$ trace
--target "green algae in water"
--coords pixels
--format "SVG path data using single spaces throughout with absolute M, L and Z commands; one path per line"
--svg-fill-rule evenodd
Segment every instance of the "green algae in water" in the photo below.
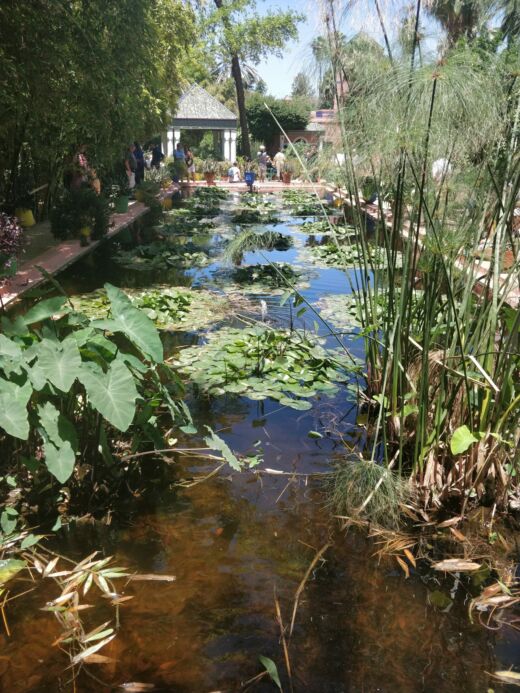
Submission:
M 348 380 L 349 368 L 344 358 L 334 351 L 324 349 L 317 338 L 311 339 L 297 331 L 275 330 L 263 326 L 241 329 L 225 328 L 208 336 L 208 344 L 186 348 L 173 360 L 173 364 L 202 391 L 215 396 L 226 394 L 242 395 L 254 400 L 274 399 L 286 406 L 300 410 L 311 409 L 312 403 L 306 400 L 319 394 L 334 395 L 338 389 L 338 384 Z

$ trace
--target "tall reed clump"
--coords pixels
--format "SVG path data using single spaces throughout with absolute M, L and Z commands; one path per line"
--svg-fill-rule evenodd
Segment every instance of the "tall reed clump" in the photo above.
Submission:
M 469 503 L 482 502 L 503 511 L 516 505 L 520 457 L 520 311 L 518 306 L 519 242 L 515 211 L 520 204 L 520 94 L 518 36 L 506 46 L 494 41 L 459 42 L 439 58 L 429 62 L 420 51 L 418 31 L 407 51 L 391 51 L 367 62 L 367 72 L 350 70 L 348 47 L 336 29 L 338 3 L 327 2 L 327 34 L 339 121 L 336 149 L 344 154 L 344 164 L 329 171 L 345 190 L 345 212 L 359 233 L 348 241 L 358 246 L 365 272 L 355 276 L 352 288 L 361 305 L 366 364 L 365 403 L 370 423 L 366 459 L 379 462 L 408 480 L 421 507 L 464 512 Z M 369 180 L 379 217 L 375 230 L 369 232 L 362 194 Z M 387 260 L 385 268 L 372 266 L 368 249 L 373 243 L 384 248 Z M 419 2 L 414 26 L 418 27 L 421 19 Z

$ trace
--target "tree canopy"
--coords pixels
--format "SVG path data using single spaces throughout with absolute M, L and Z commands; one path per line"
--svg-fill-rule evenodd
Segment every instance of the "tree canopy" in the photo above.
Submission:
M 280 131 L 279 127 L 273 117 L 277 119 L 284 130 L 303 130 L 309 122 L 310 114 L 308 106 L 305 100 L 297 99 L 289 100 L 277 99 L 271 96 L 266 96 L 258 94 L 251 94 L 248 98 L 246 104 L 246 111 L 252 137 L 261 142 L 270 143 Z
M 81 143 L 88 144 L 90 157 L 102 166 L 122 156 L 125 143 L 156 134 L 166 122 L 170 110 L 174 108 L 179 91 L 180 73 L 180 48 L 192 39 L 192 12 L 182 0 L 120 0 L 116 3 L 97 0 L 67 2 L 48 0 L 35 0 L 25 3 L 6 0 L 0 4 L 0 84 L 2 88 L 0 107 L 0 149 L 3 153 L 2 196 L 8 199 L 13 186 L 22 147 L 29 147 L 34 161 L 37 182 L 51 182 L 57 178 L 64 156 Z

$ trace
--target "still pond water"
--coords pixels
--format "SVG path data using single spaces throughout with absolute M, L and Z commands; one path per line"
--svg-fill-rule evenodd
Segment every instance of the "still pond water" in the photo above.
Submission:
M 360 439 L 353 396 L 345 389 L 334 398 L 316 401 L 312 411 L 292 411 L 274 402 L 257 402 L 242 398 L 199 399 L 189 402 L 197 425 L 210 424 L 236 452 L 249 452 L 259 440 L 264 454 L 260 467 L 295 473 L 299 476 L 221 472 L 203 483 L 188 488 L 159 483 L 155 492 L 136 500 L 128 517 L 120 517 L 111 526 L 89 525 L 63 531 L 56 549 L 78 560 L 97 548 L 134 572 L 176 575 L 176 582 L 133 582 L 124 592 L 135 597 L 121 608 L 121 629 L 116 639 L 102 651 L 115 662 L 90 668 L 97 681 L 82 673 L 76 683 L 76 691 L 125 690 L 125 683 L 138 682 L 153 685 L 153 690 L 181 693 L 228 693 L 247 689 L 259 693 L 277 690 L 266 677 L 245 687 L 246 682 L 263 671 L 258 656 L 270 657 L 277 665 L 285 692 L 289 689 L 274 602 L 277 597 L 285 625 L 290 622 L 295 592 L 317 551 L 327 543 L 331 545 L 312 572 L 301 597 L 289 650 L 295 693 L 453 693 L 483 693 L 495 687 L 487 673 L 519 663 L 518 643 L 511 630 L 489 631 L 468 621 L 466 597 L 461 591 L 447 614 L 428 605 L 429 585 L 416 574 L 406 581 L 393 561 L 373 558 L 374 544 L 360 531 L 341 532 L 327 507 L 322 475 L 344 454 L 341 439 L 354 446 Z M 60 630 L 50 614 L 40 610 L 48 596 L 39 589 L 9 608 L 10 638 L 0 634 L 0 690 L 10 693 L 47 693 L 73 690 L 67 657 L 52 644 Z M 146 287 L 156 282 L 224 290 L 229 272 L 218 258 L 224 244 L 236 231 L 228 217 L 237 195 L 223 205 L 224 212 L 213 232 L 190 239 L 211 250 L 212 264 L 198 271 L 134 272 L 117 267 L 106 248 L 68 270 L 59 279 L 71 294 L 92 291 L 109 281 L 122 287 Z M 304 219 L 282 216 L 282 222 L 272 229 L 293 236 L 294 246 L 288 250 L 247 254 L 242 264 L 280 261 L 305 267 L 303 295 L 312 303 L 327 294 L 347 294 L 357 274 L 308 265 L 304 245 L 318 241 L 297 230 Z M 291 317 L 287 305 L 280 307 L 280 296 L 248 294 L 250 313 L 275 325 L 287 325 Z M 178 458 L 175 476 L 184 479 L 212 471 L 207 459 Z M 197 343 L 201 335 L 180 332 L 166 337 L 166 348 L 173 352 L 178 345 Z M 94 626 L 112 615 L 98 605 L 92 618 Z M 353 353 L 360 354 L 361 342 L 346 336 L 346 344 Z M 296 321 L 311 329 L 315 318 L 309 312 Z M 322 432 L 321 440 L 307 437 L 310 430 Z

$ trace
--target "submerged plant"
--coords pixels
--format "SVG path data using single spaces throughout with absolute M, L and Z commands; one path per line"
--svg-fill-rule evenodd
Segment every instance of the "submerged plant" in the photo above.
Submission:
M 320 394 L 331 395 L 337 393 L 337 384 L 347 381 L 351 369 L 343 357 L 332 351 L 324 349 L 317 338 L 312 339 L 296 331 L 276 330 L 265 327 L 253 327 L 243 329 L 225 328 L 209 335 L 207 344 L 183 349 L 172 363 L 202 391 L 214 396 L 228 394 L 241 395 L 256 400 L 273 399 L 293 409 L 306 410 L 313 406 L 307 399 Z

